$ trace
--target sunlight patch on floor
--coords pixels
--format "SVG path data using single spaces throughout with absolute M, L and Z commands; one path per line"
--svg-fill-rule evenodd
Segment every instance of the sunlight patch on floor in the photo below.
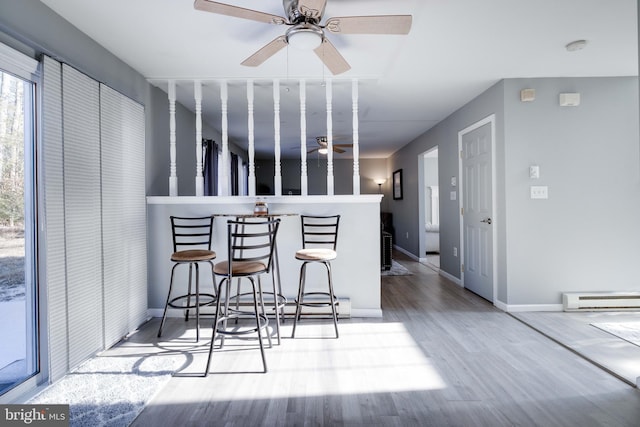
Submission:
M 332 339 L 333 326 L 330 322 L 321 325 L 313 324 L 299 324 L 296 339 L 284 338 L 281 344 L 265 351 L 269 370 L 267 374 L 237 372 L 258 370 L 260 366 L 260 356 L 254 341 L 253 348 L 241 348 L 246 344 L 229 339 L 224 351 L 214 352 L 211 374 L 206 378 L 184 378 L 193 387 L 214 388 L 215 392 L 207 394 L 207 399 L 218 401 L 254 399 L 292 398 L 310 396 L 422 391 L 442 389 L 447 386 L 432 362 L 401 323 L 340 323 L 340 339 Z M 191 366 L 183 372 L 201 372 L 206 363 L 206 352 L 198 351 Z M 282 328 L 283 336 L 290 337 L 290 322 Z M 185 396 L 185 404 L 193 394 Z M 173 396 L 171 403 L 181 396 Z M 278 384 L 288 384 L 281 388 Z M 154 404 L 163 404 L 157 400 Z

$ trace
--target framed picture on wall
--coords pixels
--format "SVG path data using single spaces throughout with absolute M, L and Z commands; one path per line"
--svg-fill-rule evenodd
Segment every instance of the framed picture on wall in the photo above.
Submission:
M 393 188 L 392 186 L 393 192 L 393 199 L 395 200 L 399 200 L 403 198 L 402 177 L 402 169 L 399 169 L 394 172 L 393 173 L 393 183 L 392 181 Z

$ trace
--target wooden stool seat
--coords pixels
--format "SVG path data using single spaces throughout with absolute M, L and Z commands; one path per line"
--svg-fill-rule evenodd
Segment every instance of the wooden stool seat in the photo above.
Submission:
M 245 261 L 241 262 L 233 262 L 231 275 L 236 276 L 242 276 L 256 274 L 263 272 L 267 270 L 267 266 L 264 262 L 250 261 Z M 214 269 L 214 273 L 218 275 L 229 275 L 229 261 L 223 261 L 215 264 Z
M 214 251 L 206 250 L 186 250 L 182 251 L 174 252 L 171 256 L 171 261 L 176 262 L 196 262 L 207 261 L 212 260 L 216 258 L 216 254 Z
M 333 260 L 337 258 L 337 252 L 331 249 L 321 248 L 310 248 L 306 249 L 301 249 L 296 252 L 295 257 L 297 260 L 308 261 L 329 261 Z

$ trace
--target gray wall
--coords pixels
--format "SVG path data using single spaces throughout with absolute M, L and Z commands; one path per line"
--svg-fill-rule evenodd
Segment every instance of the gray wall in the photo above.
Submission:
M 417 173 L 418 155 L 435 145 L 439 145 L 441 204 L 441 266 L 444 271 L 460 278 L 459 259 L 452 256 L 452 247 L 460 247 L 459 203 L 448 199 L 450 178 L 458 174 L 458 132 L 492 113 L 496 114 L 496 160 L 497 210 L 494 214 L 498 249 L 498 300 L 508 304 L 559 304 L 564 291 L 638 290 L 634 266 L 640 255 L 640 193 L 640 162 L 638 120 L 638 83 L 636 77 L 605 78 L 510 79 L 498 83 L 391 157 L 388 168 L 390 172 L 399 168 L 404 170 L 404 200 L 391 202 L 398 245 L 417 256 L 418 238 Z M 558 95 L 562 92 L 581 92 L 582 104 L 578 107 L 559 107 Z M 530 185 L 548 185 L 549 200 L 530 200 L 529 192 Z M 536 88 L 536 100 L 531 103 L 520 103 L 519 94 L 522 88 Z M 533 181 L 528 178 L 528 168 L 532 163 L 541 166 L 541 179 Z
M 506 224 L 508 303 L 513 304 L 530 304 L 560 301 L 561 291 L 638 290 L 638 280 L 635 266 L 640 258 L 640 201 L 638 107 L 638 81 L 636 77 L 623 78 L 525 79 L 505 81 L 506 201 L 507 220 Z M 577 107 L 559 107 L 558 96 L 562 92 L 581 92 L 581 105 Z M 529 185 L 548 185 L 549 200 L 530 200 Z M 535 88 L 536 100 L 530 103 L 519 102 L 519 91 L 524 88 Z M 541 176 L 538 180 L 528 179 L 529 164 L 539 164 Z
M 448 198 L 449 192 L 456 189 L 450 187 L 451 177 L 458 176 L 458 132 L 468 126 L 492 114 L 496 114 L 497 140 L 502 140 L 503 94 L 503 83 L 499 82 L 484 93 L 457 111 L 427 132 L 391 156 L 388 161 L 388 178 L 386 194 L 393 217 L 396 239 L 394 244 L 419 257 L 420 234 L 424 231 L 420 228 L 419 213 L 419 190 L 422 185 L 418 175 L 419 164 L 422 160 L 422 153 L 438 145 L 439 160 L 440 206 L 440 268 L 454 277 L 460 277 L 459 257 L 453 257 L 453 247 L 460 248 L 460 236 L 459 205 L 458 200 L 452 201 Z M 403 168 L 403 200 L 392 200 L 390 182 L 392 172 Z M 498 176 L 505 174 L 498 168 Z M 499 149 L 497 155 L 499 160 L 501 155 Z

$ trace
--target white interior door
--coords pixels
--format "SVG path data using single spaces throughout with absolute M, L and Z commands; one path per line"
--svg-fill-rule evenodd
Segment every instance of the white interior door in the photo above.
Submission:
M 493 245 L 493 209 L 492 148 L 493 116 L 460 132 L 462 185 L 462 209 L 463 269 L 462 273 L 464 286 L 473 292 L 490 301 L 494 302 Z

